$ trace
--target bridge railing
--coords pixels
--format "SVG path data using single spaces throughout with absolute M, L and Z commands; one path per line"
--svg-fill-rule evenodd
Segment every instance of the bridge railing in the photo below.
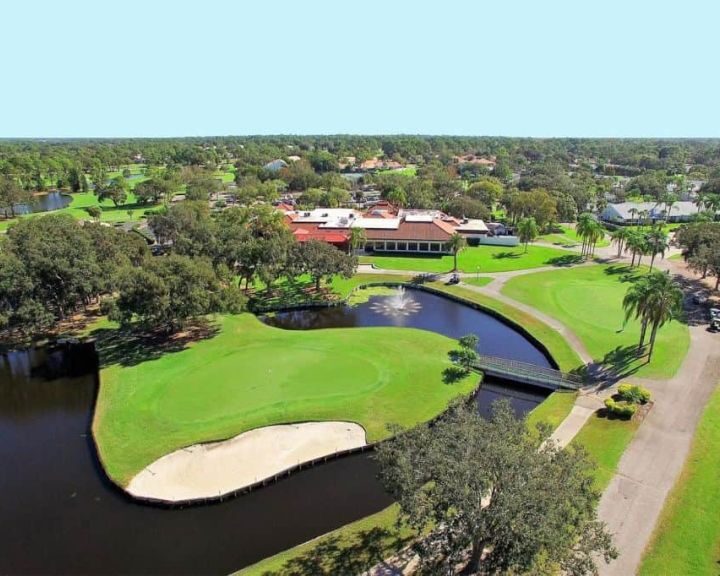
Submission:
M 583 383 L 582 378 L 576 375 L 565 373 L 555 369 L 538 366 L 520 361 L 507 359 L 492 356 L 480 355 L 474 365 L 479 370 L 492 370 L 510 376 L 522 377 L 529 380 L 551 384 L 562 387 L 575 388 L 579 388 Z

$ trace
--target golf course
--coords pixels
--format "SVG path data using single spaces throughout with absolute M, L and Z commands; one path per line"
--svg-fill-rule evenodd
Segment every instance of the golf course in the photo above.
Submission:
M 659 329 L 654 353 L 649 364 L 645 357 L 637 358 L 635 351 L 640 335 L 640 322 L 631 319 L 625 324 L 622 302 L 628 287 L 646 272 L 646 268 L 633 268 L 623 265 L 598 265 L 548 272 L 539 272 L 510 279 L 502 289 L 502 293 L 518 301 L 532 306 L 571 327 L 595 360 L 623 374 L 655 378 L 669 378 L 675 374 L 687 352 L 690 342 L 687 324 L 677 321 L 671 321 Z
M 501 272 L 554 265 L 561 266 L 570 263 L 578 258 L 579 254 L 566 250 L 542 246 L 527 246 L 527 252 L 524 246 L 511 247 L 503 246 L 478 246 L 465 248 L 458 255 L 458 268 L 461 272 L 470 273 L 480 272 L 485 273 Z M 438 273 L 453 270 L 454 260 L 452 255 L 407 256 L 382 254 L 383 255 L 361 256 L 360 263 L 373 264 L 378 268 L 387 269 Z
M 100 339 L 101 382 L 93 428 L 102 462 L 111 478 L 124 486 L 136 473 L 161 456 L 196 443 L 225 439 L 260 427 L 283 423 L 337 420 L 355 422 L 365 429 L 368 443 L 388 437 L 388 423 L 408 427 L 430 419 L 442 412 L 454 398 L 471 393 L 479 379 L 474 373 L 450 384 L 443 383 L 443 371 L 452 365 L 447 354 L 456 346 L 454 340 L 422 330 L 387 327 L 299 331 L 283 330 L 267 326 L 251 314 L 217 317 L 217 332 L 178 351 L 143 358 L 143 345 L 132 353 L 112 339 L 112 330 Z

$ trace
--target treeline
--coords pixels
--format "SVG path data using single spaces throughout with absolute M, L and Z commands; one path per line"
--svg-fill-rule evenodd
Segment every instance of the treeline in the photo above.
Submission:
M 381 155 L 389 159 L 420 164 L 438 161 L 447 166 L 455 155 L 468 154 L 496 157 L 499 164 L 515 172 L 524 172 L 529 166 L 558 163 L 566 167 L 573 163 L 600 173 L 635 176 L 649 170 L 664 171 L 669 174 L 685 173 L 685 164 L 714 168 L 720 165 L 720 140 L 530 139 L 489 137 L 405 136 L 260 136 L 163 139 L 0 140 L 0 173 L 19 179 L 23 186 L 55 184 L 76 168 L 88 173 L 98 164 L 111 171 L 135 162 L 149 165 L 216 166 L 229 162 L 237 162 L 242 166 L 260 166 L 275 159 L 298 155 L 316 165 L 328 162 L 334 166 L 344 157 L 354 157 L 358 162 Z
M 237 313 L 245 307 L 248 296 L 257 290 L 271 291 L 273 283 L 281 277 L 292 283 L 303 277 L 312 278 L 318 291 L 322 281 L 338 273 L 350 278 L 355 271 L 356 259 L 325 243 L 314 241 L 298 244 L 282 220 L 282 215 L 268 206 L 234 207 L 212 216 L 207 202 L 187 201 L 163 210 L 150 218 L 150 226 L 165 249 L 162 255 L 153 257 L 143 236 L 92 222 L 80 223 L 68 215 L 59 214 L 21 220 L 11 228 L 0 246 L 0 327 L 28 334 L 40 333 L 56 323 L 97 304 L 112 319 L 124 325 L 171 332 L 202 316 L 219 312 Z

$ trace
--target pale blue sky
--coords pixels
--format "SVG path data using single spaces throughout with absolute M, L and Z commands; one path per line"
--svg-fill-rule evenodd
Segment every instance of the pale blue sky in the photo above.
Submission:
M 369 0 L 285 1 L 62 1 L 4 0 L 0 9 L 0 137 L 169 136 L 299 133 L 400 133 L 535 136 L 720 136 L 719 43 L 720 2 L 688 0 L 674 2 L 629 0 L 519 1 L 418 1 Z

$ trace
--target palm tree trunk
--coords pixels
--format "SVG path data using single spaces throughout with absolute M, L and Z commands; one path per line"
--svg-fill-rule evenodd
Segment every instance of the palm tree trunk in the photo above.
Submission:
M 650 271 L 654 270 L 653 269 L 654 260 L 656 256 L 655 252 L 653 252 L 651 258 Z
M 458 252 L 456 251 L 454 251 L 454 269 L 453 269 L 456 273 L 457 269 L 457 258 Z
M 641 326 L 641 330 L 640 339 L 638 347 L 639 351 L 643 347 L 646 334 L 647 326 L 647 320 L 643 320 Z
M 654 323 L 652 329 L 650 340 L 650 345 L 648 355 L 648 362 L 650 362 L 653 353 L 656 336 L 658 328 L 658 323 Z
M 632 252 L 631 267 L 633 267 L 635 262 L 636 253 L 634 249 Z

